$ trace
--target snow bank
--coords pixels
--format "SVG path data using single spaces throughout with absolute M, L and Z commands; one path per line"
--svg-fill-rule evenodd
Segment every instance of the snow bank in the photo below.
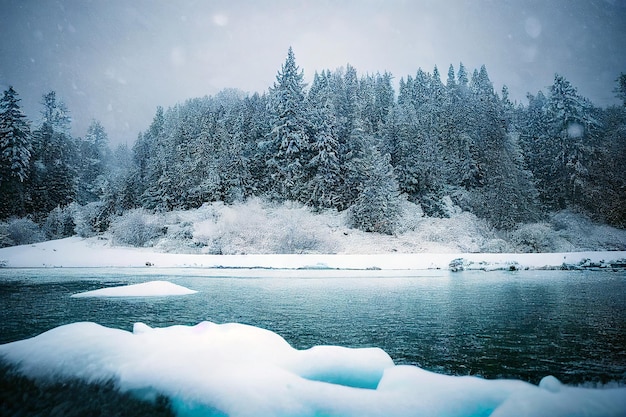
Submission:
M 203 322 L 195 326 L 176 326 L 154 329 L 140 323 L 136 324 L 133 333 L 104 327 L 94 323 L 76 323 L 59 327 L 30 339 L 0 345 L 0 357 L 17 367 L 20 372 L 33 378 L 78 378 L 91 382 L 114 380 L 121 390 L 140 393 L 159 392 L 170 397 L 175 412 L 180 416 L 205 415 L 227 415 L 233 417 L 264 416 L 445 416 L 571 416 L 575 415 L 626 416 L 626 388 L 594 389 L 564 386 L 553 377 L 547 377 L 537 386 L 514 380 L 486 380 L 474 377 L 454 377 L 432 373 L 413 366 L 395 366 L 387 354 L 378 348 L 352 349 L 333 346 L 320 346 L 307 350 L 295 350 L 280 336 L 267 330 L 240 324 L 218 324 Z
M 139 297 L 162 296 L 166 296 L 187 295 L 197 293 L 197 291 L 189 289 L 185 287 L 165 281 L 152 281 L 144 283 L 131 285 L 113 287 L 73 294 L 71 297 L 79 298 L 90 297 Z
M 64 239 L 0 249 L 0 264 L 11 268 L 68 267 L 159 267 L 236 268 L 313 269 L 400 270 L 448 269 L 453 260 L 461 259 L 465 269 L 508 269 L 512 266 L 517 269 L 560 268 L 563 264 L 576 265 L 586 262 L 606 264 L 626 259 L 626 251 L 579 252 L 565 253 L 522 254 L 512 253 L 425 253 L 339 254 L 271 254 L 237 255 L 181 254 L 162 253 L 146 248 L 127 248 L 111 246 L 107 241 L 94 238 L 71 237 Z

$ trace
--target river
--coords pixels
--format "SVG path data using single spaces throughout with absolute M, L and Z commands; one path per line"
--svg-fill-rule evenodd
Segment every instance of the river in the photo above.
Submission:
M 177 324 L 194 324 L 206 320 L 218 323 L 239 322 L 268 329 L 281 335 L 296 348 L 302 349 L 317 345 L 336 345 L 350 347 L 380 347 L 390 355 L 396 364 L 409 364 L 448 375 L 476 375 L 488 378 L 513 378 L 535 383 L 547 375 L 553 375 L 565 383 L 591 385 L 613 383 L 626 384 L 626 277 L 623 272 L 573 271 L 460 272 L 430 271 L 391 273 L 386 271 L 275 271 L 174 269 L 0 269 L 0 344 L 27 338 L 60 325 L 80 321 L 92 321 L 106 326 L 130 330 L 136 321 L 159 327 Z M 106 287 L 144 282 L 153 280 L 168 280 L 199 292 L 189 296 L 142 298 L 70 298 L 72 294 Z

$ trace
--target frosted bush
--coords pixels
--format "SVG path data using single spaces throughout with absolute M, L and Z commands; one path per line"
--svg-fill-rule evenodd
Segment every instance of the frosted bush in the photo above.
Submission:
M 49 239 L 58 239 L 68 237 L 74 235 L 75 231 L 75 227 L 73 210 L 69 207 L 62 208 L 60 207 L 55 207 L 48 215 L 43 226 L 43 230 L 48 240 Z
M 244 203 L 228 206 L 216 204 L 216 218 L 208 219 L 195 224 L 194 239 L 200 244 L 205 245 L 205 252 L 219 254 L 274 253 L 331 253 L 336 251 L 336 245 L 328 235 L 328 226 L 323 224 L 323 217 L 313 214 L 308 208 L 294 203 L 274 204 L 265 202 L 257 198 L 253 198 Z
M 73 203 L 70 208 L 73 213 L 73 219 L 75 226 L 74 230 L 77 235 L 84 238 L 94 236 L 105 231 L 109 224 L 109 220 L 106 214 L 106 206 L 101 202 L 92 202 L 82 206 Z
M 321 223 L 322 216 L 313 214 L 307 207 L 292 204 L 294 205 L 288 206 L 283 205 L 276 210 L 275 219 L 281 223 L 276 224 L 276 228 L 278 236 L 275 242 L 274 251 L 277 253 L 289 253 L 293 254 L 304 253 L 331 253 L 336 251 L 336 245 L 328 235 L 328 226 Z
M 14 246 L 19 245 L 36 243 L 45 240 L 45 236 L 38 225 L 30 219 L 26 218 L 14 218 L 0 223 L 0 247 Z
M 492 239 L 496 237 L 494 232 L 485 221 L 468 212 L 462 212 L 457 214 L 453 214 L 450 218 L 440 218 L 424 217 L 412 234 L 415 240 L 427 245 L 428 242 L 435 243 L 441 247 L 447 247 L 452 250 L 463 252 L 480 252 L 483 246 L 488 239 Z
M 531 224 L 525 224 L 520 226 L 516 229 L 508 232 L 508 237 L 511 244 L 520 252 L 530 253 L 555 252 L 559 250 L 559 246 L 555 237 L 554 231 L 549 224 L 543 223 L 535 223 Z
M 558 237 L 569 242 L 573 250 L 626 250 L 626 230 L 618 229 L 606 225 L 596 224 L 587 217 L 579 213 L 565 210 L 554 214 L 551 217 L 550 222 Z
M 410 202 L 407 200 L 403 200 L 400 207 L 402 212 L 398 221 L 397 232 L 400 233 L 404 233 L 408 231 L 414 230 L 419 227 L 420 223 L 424 218 L 424 213 L 420 205 Z
M 156 215 L 152 215 L 144 209 L 136 209 L 125 212 L 125 214 L 112 220 L 109 230 L 112 236 L 112 243 L 119 245 L 125 245 L 139 247 L 153 246 L 157 238 L 161 237 L 165 232 Z

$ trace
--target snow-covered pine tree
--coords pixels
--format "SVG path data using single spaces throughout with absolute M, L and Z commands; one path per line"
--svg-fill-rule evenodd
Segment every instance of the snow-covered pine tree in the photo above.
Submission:
M 547 112 L 547 97 L 540 91 L 535 95 L 527 94 L 528 105 L 523 108 L 518 126 L 519 132 L 519 144 L 521 148 L 528 168 L 533 173 L 533 180 L 539 193 L 539 198 L 541 202 L 552 202 L 553 195 L 548 194 L 549 186 L 553 179 L 553 174 L 552 170 L 554 155 L 554 150 L 553 145 L 549 139 L 550 135 L 549 122 Z
M 89 126 L 85 137 L 79 141 L 78 148 L 79 154 L 77 192 L 77 203 L 84 204 L 98 200 L 103 196 L 106 179 L 105 177 L 109 167 L 110 159 L 110 153 L 108 137 L 104 128 L 100 122 L 94 119 Z
M 323 71 L 320 75 L 316 73 L 308 98 L 311 114 L 311 119 L 313 126 L 313 140 L 312 147 L 314 156 L 311 160 L 311 165 L 314 170 L 314 174 L 308 186 L 310 194 L 310 201 L 313 206 L 324 208 L 342 208 L 342 183 L 340 147 L 337 130 L 337 120 L 333 103 L 333 94 L 330 83 L 331 73 Z
M 138 171 L 138 177 L 142 179 L 139 185 L 140 197 L 141 205 L 146 208 L 166 210 L 168 205 L 167 191 L 162 187 L 169 183 L 167 172 L 167 167 L 170 162 L 168 152 L 167 137 L 165 129 L 165 114 L 162 107 L 158 106 L 152 122 L 148 130 L 141 137 L 143 141 L 135 143 L 134 150 L 134 157 Z
M 547 185 L 548 189 L 546 194 L 553 196 L 551 203 L 556 208 L 563 208 L 569 204 L 576 204 L 585 188 L 588 175 L 589 156 L 593 153 L 593 137 L 599 125 L 598 121 L 593 117 L 593 107 L 589 101 L 578 94 L 576 88 L 562 75 L 556 74 L 553 84 L 550 88 L 547 106 L 547 112 L 549 135 L 552 150 L 551 159 L 551 176 Z
M 13 87 L 9 87 L 4 93 L 0 103 L 0 192 L 2 196 L 0 204 L 0 219 L 12 216 L 21 216 L 25 214 L 24 200 L 25 196 L 24 182 L 28 176 L 32 148 L 30 126 L 19 105 L 19 99 Z
M 474 213 L 486 219 L 497 228 L 510 229 L 523 222 L 537 220 L 538 210 L 536 203 L 536 191 L 530 179 L 530 174 L 524 170 L 523 162 L 515 135 L 508 133 L 502 102 L 495 93 L 485 67 L 483 65 L 472 83 L 472 106 L 476 114 L 469 133 L 474 136 L 477 149 L 477 160 L 483 175 L 478 187 L 471 189 L 471 205 Z
M 19 182 L 23 182 L 28 176 L 28 170 L 32 148 L 30 126 L 19 105 L 19 99 L 16 92 L 12 86 L 4 92 L 2 99 L 0 99 L 0 159 L 1 163 L 0 178 L 0 182 L 6 181 L 11 177 L 16 178 Z
M 458 71 L 457 76 L 458 80 L 458 84 L 463 90 L 463 88 L 467 88 L 469 80 L 468 79 L 467 71 L 463 63 L 461 62 L 460 62 Z
M 382 74 L 376 74 L 375 81 L 374 96 L 375 102 L 374 113 L 374 117 L 370 122 L 375 132 L 378 134 L 382 131 L 387 120 L 388 116 L 394 105 L 395 97 L 395 92 L 392 85 L 393 76 L 389 72 L 385 72 Z
M 348 63 L 344 73 L 338 71 L 334 73 L 331 80 L 332 88 L 336 97 L 334 105 L 338 120 L 338 134 L 339 140 L 342 145 L 347 143 L 352 132 L 355 127 L 355 119 L 360 117 L 359 100 L 359 83 L 356 69 Z
M 617 85 L 614 90 L 615 94 L 616 92 L 616 97 L 617 97 L 622 100 L 624 108 L 625 106 L 626 108 L 626 73 L 620 73 L 620 75 L 616 80 Z
M 269 141 L 270 158 L 267 163 L 272 172 L 274 196 L 282 199 L 295 200 L 308 199 L 304 191 L 309 178 L 307 167 L 311 158 L 310 151 L 311 146 L 309 136 L 310 126 L 307 118 L 308 114 L 305 102 L 305 91 L 304 74 L 297 65 L 293 51 L 290 46 L 286 60 L 276 77 L 276 81 L 270 91 L 270 97 L 269 108 L 271 120 L 271 129 Z
M 76 172 L 77 150 L 76 143 L 70 135 L 70 118 L 69 113 L 63 102 L 57 99 L 55 91 L 51 91 L 43 96 L 42 124 L 33 134 L 33 151 L 31 161 L 31 172 L 29 180 L 29 206 L 28 211 L 39 216 L 46 215 L 57 206 L 64 207 L 75 200 L 76 190 Z
M 425 104 L 418 112 L 412 105 L 396 105 L 386 129 L 386 143 L 393 143 L 391 159 L 401 192 L 406 194 L 410 201 L 420 203 L 426 214 L 430 216 L 443 216 L 440 200 L 442 196 L 443 182 L 441 152 L 438 141 L 437 132 L 430 122 L 432 115 Z
M 388 154 L 382 155 L 375 146 L 370 146 L 365 151 L 364 170 L 364 181 L 359 188 L 359 194 L 355 202 L 349 209 L 348 218 L 350 226 L 368 232 L 373 232 L 393 235 L 398 225 L 397 223 L 401 214 L 401 205 L 402 199 Z

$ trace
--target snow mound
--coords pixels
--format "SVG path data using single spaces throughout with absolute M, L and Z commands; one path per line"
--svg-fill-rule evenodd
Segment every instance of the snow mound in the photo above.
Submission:
M 88 297 L 139 297 L 166 296 L 187 295 L 196 293 L 197 291 L 166 281 L 151 281 L 146 283 L 113 287 L 73 294 L 71 297 L 79 298 Z
M 165 328 L 153 328 L 141 323 L 136 324 L 132 333 L 85 322 L 62 326 L 30 339 L 0 345 L 0 358 L 16 366 L 20 372 L 32 378 L 79 378 L 91 382 L 114 380 L 121 390 L 138 393 L 158 392 L 170 397 L 173 410 L 180 416 L 215 415 L 237 417 L 260 416 L 424 416 L 570 416 L 575 415 L 626 416 L 626 388 L 597 389 L 568 387 L 552 377 L 546 377 L 539 386 L 513 380 L 486 380 L 470 376 L 456 377 L 432 373 L 413 366 L 396 366 L 385 352 L 376 348 L 353 349 L 334 346 L 317 346 L 307 350 L 295 350 L 280 336 L 270 331 L 242 324 L 218 324 L 203 322 L 193 326 L 173 326 Z

